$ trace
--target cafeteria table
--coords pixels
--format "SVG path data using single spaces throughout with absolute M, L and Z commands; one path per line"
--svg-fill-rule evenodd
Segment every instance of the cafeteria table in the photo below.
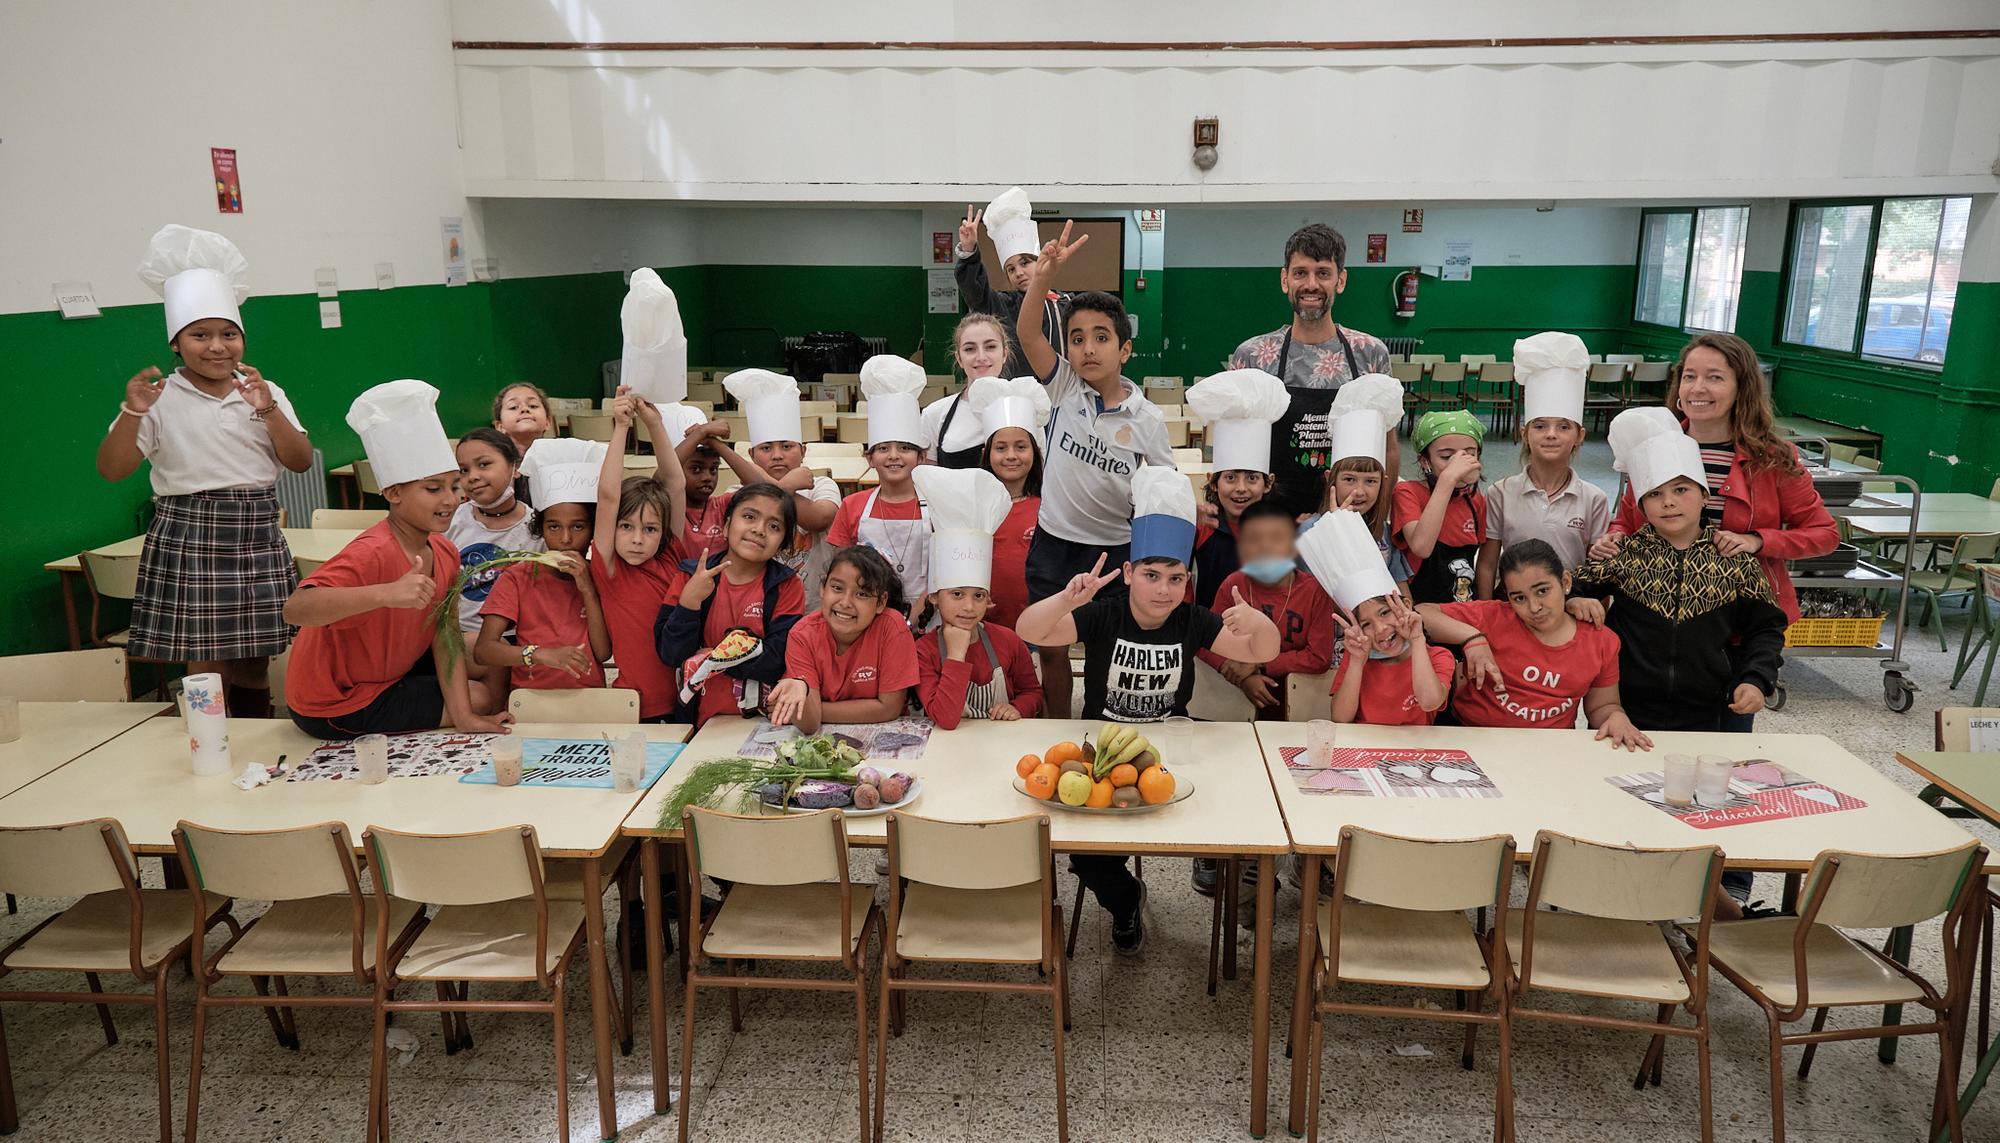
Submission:
M 0 797 L 13 793 L 95 748 L 172 709 L 163 703 L 75 702 L 23 702 L 19 704 L 21 735 L 16 741 L 0 744 Z
M 1938 493 L 1924 492 L 1917 513 L 1916 537 L 1948 542 L 1964 535 L 2000 531 L 2000 503 L 1974 493 Z M 1852 516 L 1847 522 L 1854 532 L 1873 538 L 1905 538 L 1911 529 L 1908 515 Z M 1909 508 L 1912 497 L 1911 493 L 1866 492 L 1858 505 Z
M 1774 426 L 1788 439 L 1798 438 L 1817 439 L 1832 443 L 1872 447 L 1878 451 L 1883 438 L 1880 433 L 1835 424 L 1802 416 L 1780 415 L 1773 419 Z

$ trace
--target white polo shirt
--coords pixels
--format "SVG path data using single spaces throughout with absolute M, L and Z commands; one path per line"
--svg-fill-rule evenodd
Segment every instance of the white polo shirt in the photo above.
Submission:
M 1115 408 L 1105 409 L 1097 393 L 1063 360 L 1045 384 L 1053 409 L 1044 440 L 1044 473 L 1038 527 L 1060 539 L 1089 544 L 1114 545 L 1128 543 L 1131 535 L 1133 475 L 1141 465 L 1175 466 L 1162 415 L 1127 378 L 1119 378 L 1126 395 Z
M 176 496 L 221 489 L 274 487 L 282 470 L 265 424 L 254 418 L 249 404 L 234 390 L 219 398 L 201 391 L 177 369 L 167 376 L 157 400 L 142 419 L 137 433 L 137 448 L 151 464 L 151 483 L 155 496 Z M 280 385 L 266 381 L 277 411 L 302 433 L 304 429 Z
M 1566 568 L 1573 570 L 1584 562 L 1589 545 L 1606 533 L 1611 519 L 1608 495 L 1598 486 L 1572 472 L 1568 484 L 1552 497 L 1535 487 L 1525 469 L 1491 484 L 1484 492 L 1488 507 L 1488 535 L 1508 547 L 1525 539 L 1543 539 L 1560 555 Z

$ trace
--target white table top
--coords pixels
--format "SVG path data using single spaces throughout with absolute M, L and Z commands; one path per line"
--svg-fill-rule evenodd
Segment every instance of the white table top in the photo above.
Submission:
M 1077 720 L 966 721 L 955 731 L 933 730 L 921 759 L 885 764 L 923 778 L 923 794 L 908 808 L 911 814 L 957 821 L 997 820 L 1042 812 L 1050 817 L 1052 846 L 1059 851 L 1122 854 L 1245 854 L 1286 852 L 1288 839 L 1254 736 L 1248 723 L 1196 723 L 1185 752 L 1166 744 L 1166 764 L 1173 773 L 1194 783 L 1194 794 L 1161 810 L 1124 814 L 1081 814 L 1029 798 L 1013 789 L 1015 760 L 1065 740 L 1080 741 L 1103 724 Z M 712 719 L 626 822 L 627 834 L 658 835 L 658 814 L 683 774 L 704 759 L 736 754 L 754 724 L 746 719 Z M 845 817 L 849 841 L 862 846 L 885 845 L 886 815 Z
M 172 850 L 172 831 L 182 818 L 223 829 L 273 829 L 342 819 L 356 839 L 371 824 L 411 831 L 468 832 L 526 823 L 536 827 L 544 853 L 562 858 L 602 855 L 641 794 L 594 789 L 507 787 L 461 783 L 455 775 L 392 779 L 380 785 L 328 781 L 276 782 L 245 792 L 232 785 L 233 774 L 197 777 L 190 770 L 187 734 L 179 717 L 153 720 L 0 800 L 0 825 L 35 825 L 109 816 L 120 821 L 134 848 L 148 853 Z M 251 762 L 272 763 L 281 753 L 300 760 L 320 743 L 287 720 L 230 719 L 229 728 L 235 769 Z M 515 728 L 521 737 L 588 738 L 631 728 L 573 724 L 528 724 Z M 684 741 L 687 725 L 640 726 L 655 741 Z
M 1817 735 L 1654 733 L 1651 753 L 1630 753 L 1593 740 L 1591 730 L 1569 730 L 1341 725 L 1335 745 L 1465 750 L 1491 778 L 1501 797 L 1428 799 L 1303 793 L 1284 770 L 1279 747 L 1305 745 L 1306 724 L 1265 722 L 1256 726 L 1296 850 L 1332 853 L 1342 826 L 1350 824 L 1403 836 L 1452 838 L 1512 833 L 1523 858 L 1531 852 L 1536 831 L 1546 828 L 1601 842 L 1647 847 L 1719 845 L 1731 867 L 1765 870 L 1803 870 L 1820 851 L 1837 847 L 1887 853 L 1928 853 L 1964 843 L 1969 834 L 1826 737 Z M 1869 804 L 1862 809 L 1698 830 L 1604 780 L 1607 776 L 1660 769 L 1665 753 L 1721 753 L 1740 759 L 1767 758 Z
M 330 559 L 361 533 L 358 529 L 283 528 L 283 533 L 294 558 L 323 562 Z M 138 556 L 143 548 L 144 534 L 89 550 L 94 553 L 110 557 Z M 61 572 L 81 572 L 80 552 L 45 564 L 45 570 Z
M 0 797 L 13 792 L 170 708 L 161 703 L 63 702 L 24 702 L 20 704 L 21 737 L 12 743 L 0 744 Z

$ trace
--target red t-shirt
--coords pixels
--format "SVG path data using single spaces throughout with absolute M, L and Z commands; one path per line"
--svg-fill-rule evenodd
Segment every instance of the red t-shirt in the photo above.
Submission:
M 1619 677 L 1619 638 L 1606 628 L 1577 621 L 1572 639 L 1559 646 L 1544 645 L 1505 601 L 1491 600 L 1443 604 L 1440 609 L 1444 615 L 1473 626 L 1486 635 L 1507 687 L 1504 702 L 1489 688 L 1460 687 L 1453 697 L 1454 709 L 1466 725 L 1539 728 L 1574 728 L 1582 697 L 1593 688 L 1617 684 Z
M 984 622 L 1012 629 L 1029 602 L 1024 572 L 1028 551 L 1036 530 L 1041 497 L 1029 496 L 1013 503 L 994 537 L 992 565 L 994 572 L 989 594 L 993 601 Z
M 677 601 L 683 578 L 666 551 L 640 565 L 627 564 L 614 553 L 608 555 L 594 546 L 590 565 L 619 672 L 617 686 L 638 691 L 642 718 L 656 718 L 672 713 L 676 699 L 672 671 L 659 658 L 655 630 L 662 608 Z M 605 571 L 616 562 L 616 576 L 608 576 Z
M 801 679 L 819 693 L 822 703 L 878 697 L 882 691 L 912 688 L 918 684 L 919 674 L 914 640 L 901 613 L 885 608 L 844 654 L 836 653 L 834 638 L 821 611 L 806 616 L 793 627 L 788 640 L 786 676 Z
M 512 688 L 567 689 L 605 686 L 604 673 L 591 651 L 587 617 L 582 593 L 571 578 L 536 562 L 510 565 L 495 583 L 480 611 L 481 617 L 498 616 L 511 622 L 517 646 L 582 646 L 590 660 L 589 671 L 577 678 L 562 670 L 547 666 L 509 668 Z
M 434 634 L 427 609 L 377 608 L 325 626 L 301 628 L 293 647 L 285 697 L 289 708 L 312 717 L 331 717 L 361 710 L 409 672 L 423 654 L 430 652 Z M 410 560 L 384 520 L 367 529 L 304 580 L 303 586 L 349 588 L 392 583 L 410 571 Z M 433 580 L 440 595 L 448 591 L 461 565 L 456 547 L 440 532 L 428 536 L 433 562 Z
M 684 535 L 674 538 L 669 548 L 671 561 L 675 564 L 700 557 L 705 549 L 713 553 L 722 548 L 724 531 L 734 491 L 714 493 L 701 507 L 692 507 L 687 510 Z
M 1483 495 L 1476 491 L 1469 495 L 1454 495 L 1449 502 L 1435 543 L 1437 547 L 1476 547 L 1484 541 L 1485 505 Z M 1393 542 L 1404 554 L 1413 574 L 1419 570 L 1425 559 L 1409 552 L 1405 528 L 1420 519 L 1431 497 L 1432 489 L 1426 482 L 1405 480 L 1396 484 L 1392 505 L 1392 524 Z
M 947 660 L 943 654 L 939 629 L 933 629 L 916 642 L 919 671 L 918 697 L 927 715 L 942 729 L 955 729 L 963 718 L 967 694 L 973 686 L 985 686 L 993 680 L 995 668 L 976 635 L 968 648 L 965 661 Z M 1014 631 L 989 621 L 983 623 L 1006 682 L 1007 702 L 1025 718 L 1035 718 L 1042 708 L 1044 693 L 1037 673 L 1033 654 Z
M 1294 572 L 1292 587 L 1260 585 L 1239 569 L 1225 577 L 1218 587 L 1213 608 L 1219 613 L 1234 605 L 1234 591 L 1240 589 L 1245 601 L 1273 620 L 1281 635 L 1281 653 L 1264 666 L 1265 674 L 1280 679 L 1294 673 L 1311 675 L 1323 672 L 1332 664 L 1335 640 L 1332 601 L 1314 577 L 1305 571 Z M 1202 660 L 1219 669 L 1225 658 L 1205 649 L 1196 653 Z
M 717 577 L 714 591 L 711 595 L 702 633 L 703 647 L 712 648 L 733 628 L 742 626 L 761 637 L 765 633 L 764 610 L 765 587 L 762 574 L 744 584 L 731 584 L 725 574 Z M 741 703 L 735 680 L 725 675 L 714 675 L 703 681 L 695 720 L 698 726 L 717 714 L 734 715 L 740 713 Z M 804 591 L 802 582 L 796 575 L 786 577 L 778 588 L 775 602 L 779 615 L 798 615 L 804 612 Z
M 1414 695 L 1413 673 L 1414 660 L 1406 656 L 1402 661 L 1370 660 L 1362 673 L 1356 722 L 1374 725 L 1430 725 L 1436 721 L 1438 711 L 1425 711 Z M 1456 661 L 1448 649 L 1425 644 L 1436 678 L 1449 690 Z M 1344 656 L 1335 674 L 1330 693 L 1338 692 L 1355 656 Z
M 846 496 L 826 534 L 827 541 L 836 547 L 848 547 L 856 542 L 863 508 L 874 491 L 865 489 Z M 918 520 L 922 518 L 922 501 L 914 495 L 910 500 L 894 502 L 878 497 L 869 518 L 883 520 Z

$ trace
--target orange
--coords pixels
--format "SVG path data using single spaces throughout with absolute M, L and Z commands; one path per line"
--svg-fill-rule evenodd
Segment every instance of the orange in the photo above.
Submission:
M 1025 779 L 1031 775 L 1036 767 L 1042 764 L 1042 760 L 1038 755 L 1030 753 L 1024 755 L 1017 761 L 1016 770 L 1018 776 Z
M 1101 779 L 1094 782 L 1089 796 L 1085 803 L 1086 807 L 1099 808 L 1107 808 L 1111 806 L 1114 787 L 1108 779 Z
M 1032 796 L 1045 801 L 1055 798 L 1057 782 L 1060 772 L 1057 767 L 1042 762 L 1028 775 L 1024 782 L 1026 791 Z
M 1138 779 L 1138 789 L 1143 800 L 1148 804 L 1160 804 L 1171 799 L 1175 790 L 1175 781 L 1171 774 L 1162 766 L 1156 766 L 1147 769 Z
M 1140 774 L 1136 767 L 1130 763 L 1120 763 L 1109 770 L 1108 779 L 1113 787 L 1128 787 L 1137 784 L 1140 779 Z
M 1043 761 L 1060 767 L 1063 762 L 1082 758 L 1082 747 L 1074 741 L 1064 741 L 1053 745 L 1043 754 Z

